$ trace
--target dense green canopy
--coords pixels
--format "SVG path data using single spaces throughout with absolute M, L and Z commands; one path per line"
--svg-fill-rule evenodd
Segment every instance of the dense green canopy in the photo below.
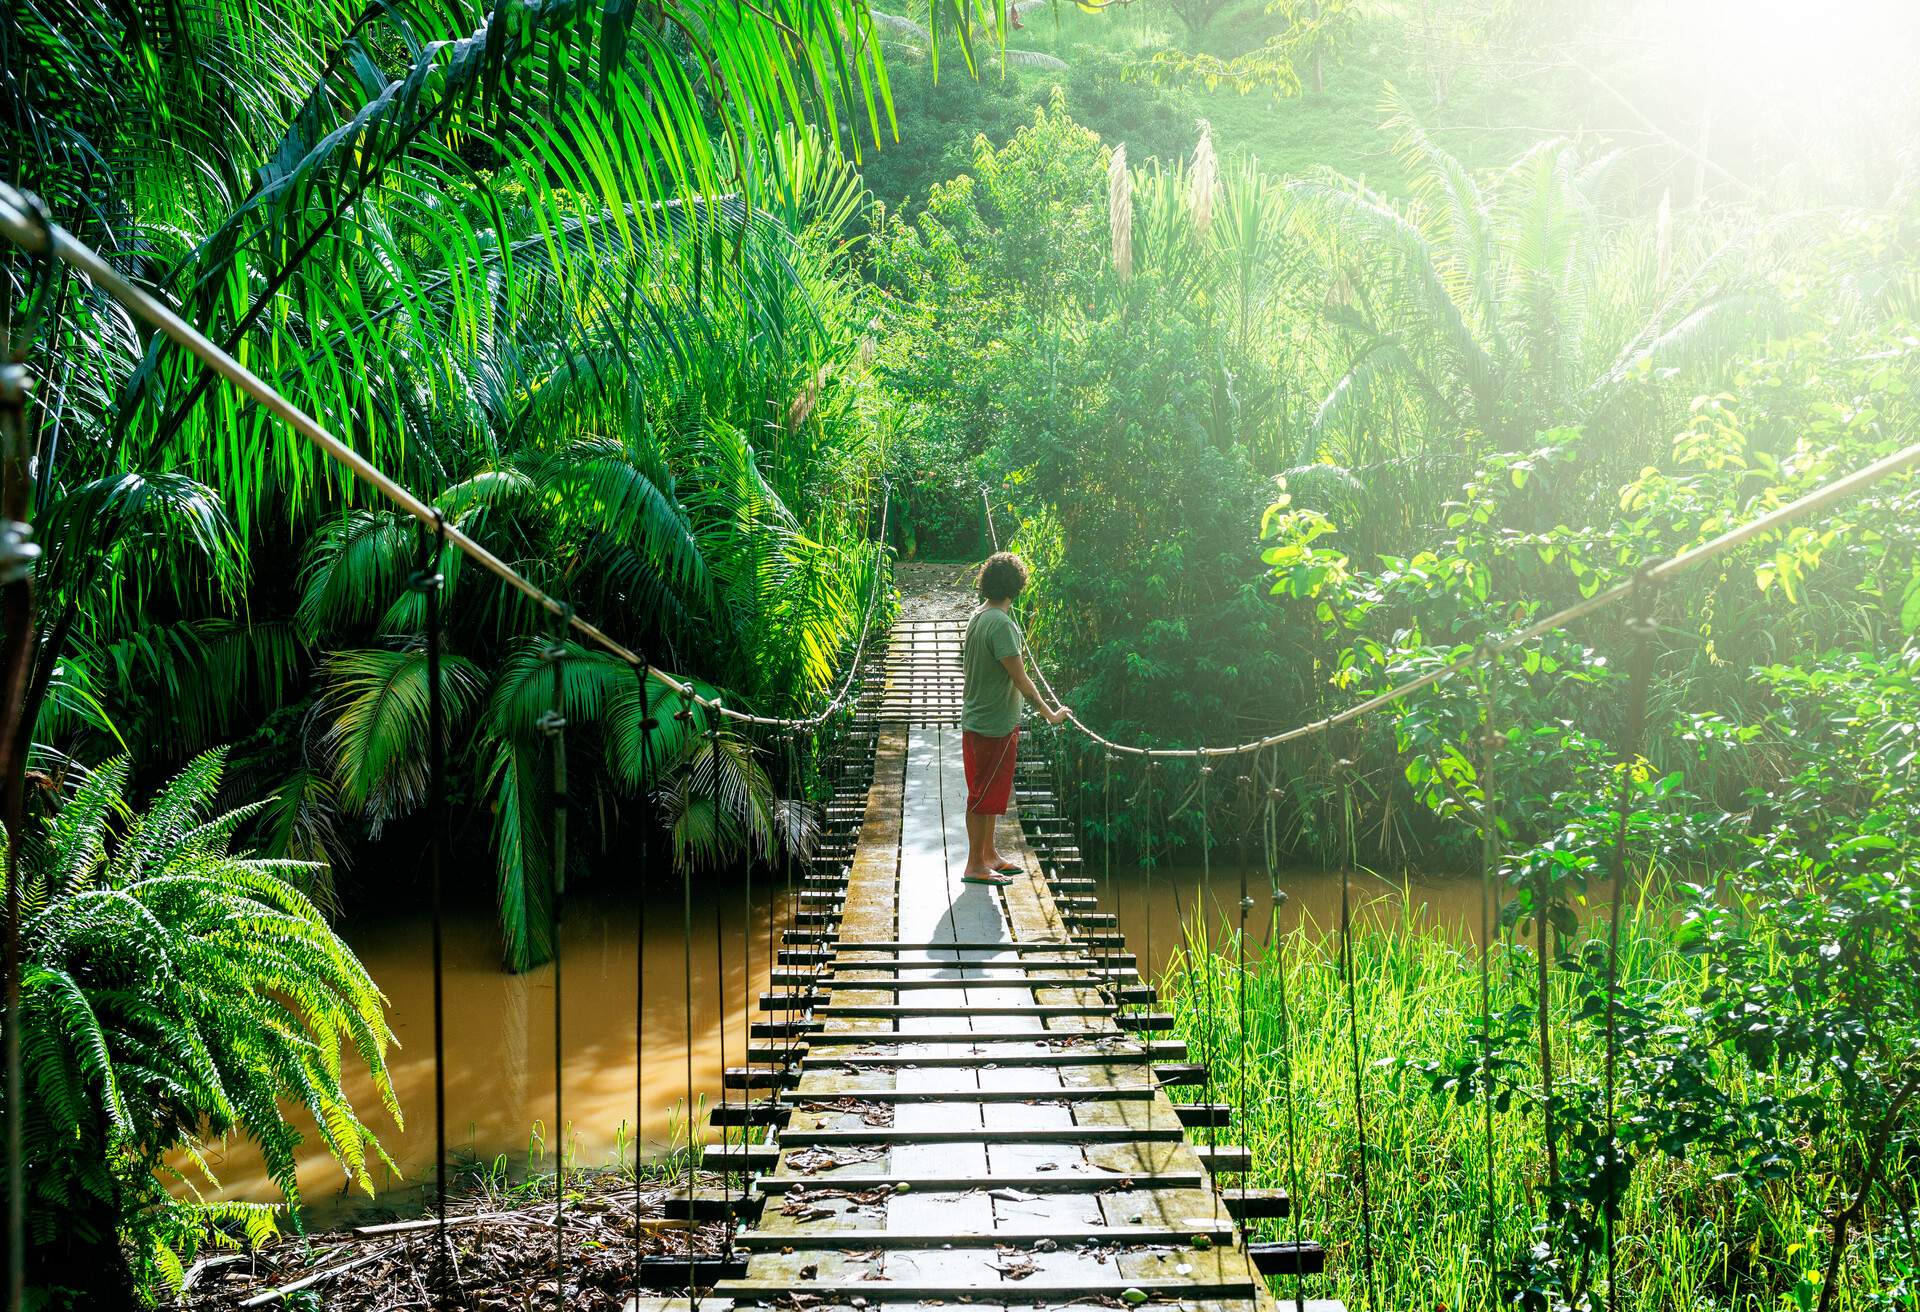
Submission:
M 1821 11 L 1780 1 L 1066 0 L 364 0 L 36 0 L 0 12 L 5 180 L 494 554 L 628 647 L 742 709 L 800 716 L 836 687 L 896 557 L 977 558 L 984 513 L 1036 571 L 1021 618 L 1061 694 L 1101 733 L 1156 747 L 1239 742 L 1348 707 L 1914 442 L 1920 426 L 1920 14 L 1886 0 Z M 1045 739 L 1090 856 L 1150 869 L 1198 856 L 1482 877 L 1502 909 L 1478 943 L 1436 935 L 1276 936 L 1246 969 L 1199 921 L 1164 982 L 1184 1034 L 1268 1093 L 1243 1127 L 1276 1160 L 1304 1128 L 1337 1293 L 1365 1295 L 1349 1179 L 1363 1153 L 1382 1200 L 1378 1278 L 1385 1304 L 1578 1309 L 1898 1308 L 1920 1287 L 1920 1059 L 1914 727 L 1920 713 L 1920 490 L 1903 474 L 1636 599 L 1631 629 L 1609 614 L 1215 782 L 1170 759 L 1151 789 L 1070 734 Z M 269 1210 L 176 1205 L 158 1181 L 209 1135 L 251 1134 L 292 1199 L 298 1103 L 358 1179 L 381 1148 L 344 1091 L 349 1054 L 387 1097 L 385 1000 L 334 931 L 419 901 L 421 844 L 444 834 L 456 895 L 494 899 L 503 965 L 528 971 L 550 956 L 555 886 L 625 888 L 637 850 L 662 873 L 727 877 L 805 845 L 823 785 L 800 742 L 715 722 L 475 569 L 80 276 L 5 254 L 9 313 L 36 302 L 26 499 L 40 556 L 18 756 L 30 771 L 22 867 L 28 1161 L 36 1296 L 51 1305 L 160 1294 L 199 1245 L 269 1237 Z M 426 577 L 438 572 L 449 804 L 431 815 Z M 566 720 L 571 842 L 554 850 L 553 715 Z M 1235 985 L 1273 1003 L 1234 1027 L 1198 999 Z M 1394 1110 L 1365 1145 L 1352 1097 Z

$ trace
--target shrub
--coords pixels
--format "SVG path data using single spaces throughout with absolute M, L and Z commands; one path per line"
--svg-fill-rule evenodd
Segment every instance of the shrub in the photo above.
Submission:
M 350 1047 L 369 1070 L 388 1113 L 400 1119 L 386 1067 L 385 998 L 297 883 L 315 870 L 309 863 L 258 858 L 230 851 L 236 829 L 266 803 L 213 814 L 226 756 L 219 750 L 197 757 L 137 816 L 126 803 L 129 767 L 124 757 L 103 765 L 28 827 L 20 852 L 24 1176 L 28 1195 L 28 1278 L 35 1307 L 119 1307 L 180 1281 L 181 1263 L 204 1239 L 231 1243 L 226 1227 L 239 1226 L 256 1242 L 274 1230 L 274 1208 L 176 1201 L 164 1183 L 176 1152 L 212 1183 L 199 1147 L 206 1138 L 241 1131 L 258 1142 L 272 1178 L 296 1204 L 295 1152 L 302 1138 L 282 1108 L 304 1108 L 330 1152 L 368 1189 L 367 1159 L 388 1160 L 343 1090 L 343 1048 Z

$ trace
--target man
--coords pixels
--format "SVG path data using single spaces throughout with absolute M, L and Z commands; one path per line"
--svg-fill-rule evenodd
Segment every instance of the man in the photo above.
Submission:
M 1024 668 L 1020 627 L 1010 614 L 1011 604 L 1028 582 L 1028 569 L 1017 555 L 1001 551 L 990 557 L 979 570 L 977 585 L 982 604 L 970 620 L 962 648 L 964 679 L 962 715 L 963 753 L 968 794 L 966 817 L 968 852 L 962 880 L 973 884 L 1008 885 L 1021 868 L 999 854 L 994 841 L 995 819 L 1006 812 L 1013 785 L 1022 698 L 1032 702 L 1049 723 L 1057 725 L 1068 715 L 1065 707 L 1048 708 Z

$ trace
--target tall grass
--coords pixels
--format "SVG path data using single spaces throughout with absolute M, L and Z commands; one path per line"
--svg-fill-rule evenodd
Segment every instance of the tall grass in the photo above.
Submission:
M 1459 1310 L 1515 1306 L 1516 1285 L 1501 1273 L 1553 1236 L 1543 1223 L 1545 1162 L 1539 1119 L 1517 1100 L 1492 1122 L 1492 1243 L 1487 1242 L 1489 1155 L 1482 1104 L 1437 1093 L 1420 1063 L 1468 1052 L 1480 1012 L 1480 950 L 1458 929 L 1421 926 L 1410 904 L 1396 922 L 1355 924 L 1352 938 L 1375 1279 L 1381 1307 Z M 1161 988 L 1195 1060 L 1211 1064 L 1212 1086 L 1174 1090 L 1181 1099 L 1233 1103 L 1237 1130 L 1218 1130 L 1219 1142 L 1246 1142 L 1254 1156 L 1250 1186 L 1287 1186 L 1297 1200 L 1293 1219 L 1262 1223 L 1268 1237 L 1318 1239 L 1328 1250 L 1327 1275 L 1306 1282 L 1307 1293 L 1367 1305 L 1351 1017 L 1336 932 L 1308 924 L 1258 945 L 1250 931 L 1244 974 L 1232 928 L 1220 927 L 1207 939 L 1190 923 L 1184 944 L 1162 971 Z M 1642 1162 L 1624 1201 L 1619 1237 L 1618 1312 L 1706 1309 L 1747 1312 L 1805 1305 L 1808 1275 L 1823 1263 L 1825 1187 L 1804 1179 L 1756 1190 L 1722 1176 L 1711 1166 L 1655 1156 Z M 1674 945 L 1671 926 L 1642 907 L 1622 924 L 1622 983 L 1684 1026 L 1699 970 Z M 1907 1266 L 1911 1215 L 1855 1243 L 1843 1268 L 1842 1308 L 1896 1307 L 1903 1296 L 1890 1266 Z M 1489 958 L 1494 1010 L 1532 998 L 1532 954 L 1503 941 Z M 1552 1038 L 1557 1079 L 1598 1072 L 1603 1054 L 1568 1041 L 1565 1029 Z M 1537 1081 L 1536 1036 L 1507 1044 L 1523 1085 Z M 1732 1092 L 1749 1093 L 1761 1077 L 1733 1065 L 1724 1072 Z M 1555 1017 L 1571 1014 L 1571 998 L 1555 995 Z M 1291 1299 L 1296 1282 L 1284 1278 L 1277 1291 Z

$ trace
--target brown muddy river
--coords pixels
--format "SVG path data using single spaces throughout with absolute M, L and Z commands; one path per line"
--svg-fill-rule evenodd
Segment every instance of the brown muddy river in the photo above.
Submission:
M 565 1108 L 573 1163 L 606 1165 L 631 1147 L 636 1110 L 635 1046 L 636 988 L 644 984 L 644 1019 L 638 1099 L 643 1154 L 663 1153 L 683 1131 L 690 1079 L 694 1102 L 718 1096 L 722 1064 L 743 1064 L 748 1009 L 769 981 L 765 893 L 757 889 L 751 927 L 739 886 L 722 888 L 718 952 L 713 898 L 697 888 L 693 936 L 685 936 L 678 892 L 648 899 L 643 952 L 638 902 L 573 898 L 563 936 Z M 550 1170 L 554 1148 L 553 971 L 548 967 L 518 977 L 501 972 L 492 908 L 478 905 L 449 915 L 446 939 L 446 1041 L 449 1150 L 455 1156 L 502 1164 L 511 1174 Z M 389 1054 L 394 1085 L 408 1124 L 399 1130 L 374 1100 L 364 1071 L 348 1087 L 401 1173 L 376 1177 L 380 1208 L 407 1208 L 406 1192 L 431 1178 L 434 1148 L 430 923 L 423 914 L 346 924 L 341 929 L 390 1000 L 390 1021 L 401 1047 Z M 1205 889 L 1198 867 L 1174 867 L 1147 880 L 1133 867 L 1113 872 L 1118 909 L 1134 950 L 1155 960 L 1164 962 L 1203 895 L 1217 926 L 1238 915 L 1239 875 L 1221 865 Z M 1362 876 L 1354 881 L 1356 915 L 1384 923 L 1409 915 L 1428 928 L 1468 929 L 1479 921 L 1477 881 L 1404 884 Z M 325 1224 L 359 1211 L 365 1195 L 345 1192 L 341 1170 L 312 1136 L 298 1173 L 311 1224 Z M 1338 926 L 1340 879 L 1318 871 L 1286 873 L 1281 925 Z M 278 1200 L 251 1144 L 237 1140 L 207 1153 L 223 1185 L 219 1197 Z M 1250 939 L 1264 939 L 1273 901 L 1263 872 L 1250 875 Z

